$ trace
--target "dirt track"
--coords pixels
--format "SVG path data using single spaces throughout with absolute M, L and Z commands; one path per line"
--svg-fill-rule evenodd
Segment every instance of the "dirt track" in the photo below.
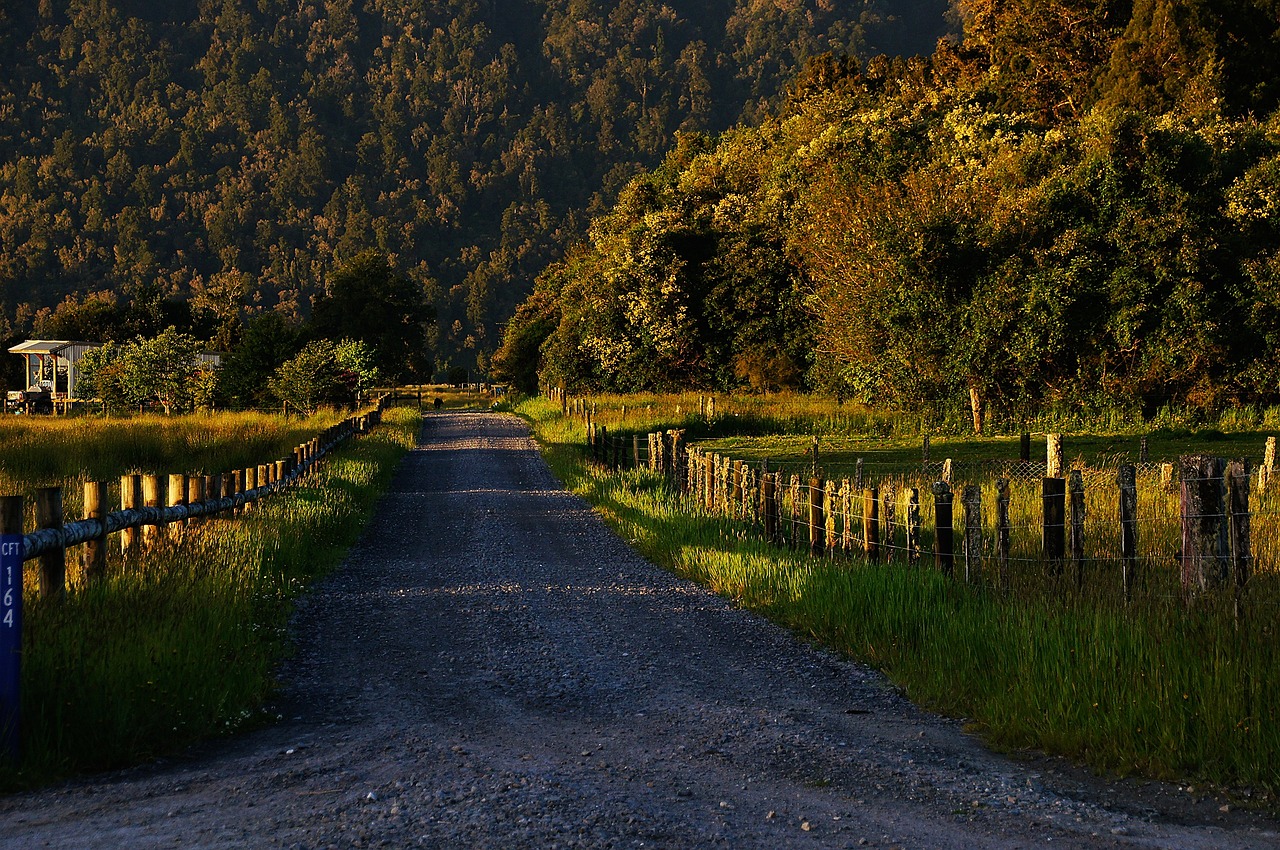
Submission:
M 959 727 L 915 709 L 872 671 L 799 643 L 791 635 L 640 559 L 551 478 L 518 419 L 490 414 L 442 414 L 428 418 L 422 447 L 408 457 L 368 533 L 341 570 L 306 599 L 295 622 L 300 653 L 285 671 L 280 724 L 157 765 L 93 779 L 37 794 L 0 798 L 0 847 L 304 847 L 683 848 L 884 847 L 923 848 L 1107 847 L 1280 848 L 1277 824 L 1171 786 L 1103 782 L 1049 760 L 1017 761 L 988 753 Z

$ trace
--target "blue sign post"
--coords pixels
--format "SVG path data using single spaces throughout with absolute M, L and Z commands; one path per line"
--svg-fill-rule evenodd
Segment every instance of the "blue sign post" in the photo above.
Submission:
M 20 708 L 20 668 L 22 641 L 23 564 L 24 560 L 23 536 L 19 534 L 0 534 L 0 734 L 4 750 L 15 763 L 19 760 Z

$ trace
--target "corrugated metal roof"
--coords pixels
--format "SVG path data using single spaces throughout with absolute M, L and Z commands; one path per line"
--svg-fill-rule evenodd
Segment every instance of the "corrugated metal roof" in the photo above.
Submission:
M 56 354 L 61 348 L 73 344 L 73 341 L 61 340 L 28 340 L 10 348 L 8 352 L 16 354 Z

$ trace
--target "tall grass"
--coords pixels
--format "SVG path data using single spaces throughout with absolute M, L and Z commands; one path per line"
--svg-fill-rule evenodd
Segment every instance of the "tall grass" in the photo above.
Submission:
M 395 408 L 385 413 L 382 427 L 329 456 L 304 484 L 261 502 L 241 518 L 218 518 L 187 527 L 180 541 L 166 540 L 148 556 L 125 561 L 113 546 L 106 577 L 90 585 L 77 581 L 60 605 L 31 597 L 27 603 L 22 686 L 22 763 L 0 773 L 0 789 L 28 786 L 72 773 L 116 767 L 175 750 L 195 740 L 256 723 L 273 686 L 272 674 L 287 647 L 284 630 L 293 599 L 311 580 L 331 569 L 358 535 L 401 455 L 412 446 L 420 420 L 416 411 Z M 221 456 L 210 463 L 235 465 Z
M 1069 569 L 1057 576 L 1038 562 L 1039 493 L 1015 491 L 1015 557 L 1025 557 L 1007 587 L 990 580 L 970 587 L 931 568 L 809 556 L 757 542 L 754 529 L 687 503 L 645 471 L 611 476 L 582 462 L 580 425 L 539 400 L 522 407 L 558 476 L 586 498 L 648 557 L 792 628 L 797 633 L 875 664 L 919 703 L 968 720 L 998 747 L 1036 749 L 1067 755 L 1104 770 L 1160 777 L 1194 777 L 1273 793 L 1280 788 L 1280 730 L 1273 707 L 1280 703 L 1280 577 L 1263 571 L 1252 580 L 1245 620 L 1234 619 L 1230 596 L 1205 595 L 1189 605 L 1180 594 L 1174 549 L 1165 545 L 1179 518 L 1170 497 L 1151 492 L 1142 504 L 1148 547 L 1140 584 L 1131 602 L 1124 603 L 1117 564 L 1095 559 L 1082 589 Z M 1091 495 L 1093 517 L 1115 516 L 1101 489 Z M 1099 534 L 1091 538 L 1099 553 L 1113 545 Z M 923 504 L 926 525 L 933 523 L 927 489 Z M 984 503 L 995 504 L 989 482 Z

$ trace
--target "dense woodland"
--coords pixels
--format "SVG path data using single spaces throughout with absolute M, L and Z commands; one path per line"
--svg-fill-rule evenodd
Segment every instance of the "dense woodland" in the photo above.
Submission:
M 786 102 L 721 135 L 682 133 L 661 166 L 630 181 L 613 207 L 590 223 L 589 239 L 547 270 L 508 327 L 495 370 L 529 389 L 541 382 L 579 389 L 810 387 L 901 409 L 957 412 L 980 427 L 994 416 L 1006 422 L 1056 408 L 1150 415 L 1164 405 L 1211 412 L 1235 403 L 1280 403 L 1280 0 L 959 0 L 962 40 L 943 40 L 929 58 L 861 60 L 838 52 L 814 60 L 791 82 Z
M 425 354 L 406 364 L 406 377 L 424 377 L 451 364 L 483 368 L 498 343 L 498 327 L 530 292 L 536 274 L 582 238 L 591 216 L 606 212 L 629 180 L 660 162 L 676 133 L 712 133 L 767 113 L 787 80 L 813 56 L 927 53 L 946 28 L 947 0 L 792 0 L 666 0 L 431 0 L 172 0 L 44 0 L 0 6 L 0 335 L 127 340 L 174 326 L 228 352 L 272 328 L 299 329 L 336 272 L 372 250 L 423 295 L 399 321 L 419 323 L 424 298 L 439 318 L 430 324 Z

